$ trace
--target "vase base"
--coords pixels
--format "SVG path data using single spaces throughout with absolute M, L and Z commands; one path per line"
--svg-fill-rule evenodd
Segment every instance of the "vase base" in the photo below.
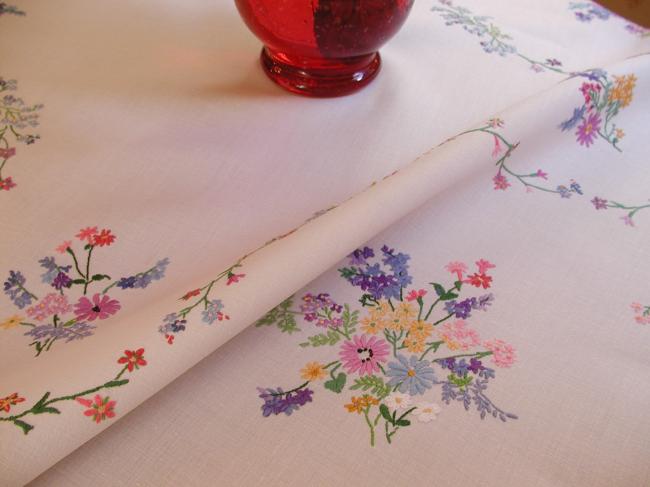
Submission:
M 261 54 L 261 63 L 266 74 L 276 83 L 288 91 L 311 97 L 333 97 L 346 95 L 357 91 L 369 84 L 376 76 L 380 70 L 381 60 L 378 51 L 367 55 L 338 59 L 312 59 L 298 58 L 263 47 Z

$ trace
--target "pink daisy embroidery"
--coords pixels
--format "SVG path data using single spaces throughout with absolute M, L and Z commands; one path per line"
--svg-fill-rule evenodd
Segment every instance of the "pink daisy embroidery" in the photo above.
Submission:
M 368 337 L 365 335 L 354 335 L 351 341 L 344 342 L 339 353 L 342 360 L 344 369 L 349 373 L 359 372 L 359 375 L 372 374 L 380 371 L 378 363 L 386 361 L 389 354 L 389 345 L 385 340 L 375 337 Z
M 94 396 L 94 400 L 82 398 L 77 398 L 76 401 L 84 406 L 88 408 L 88 409 L 84 411 L 84 415 L 91 417 L 97 423 L 109 418 L 113 418 L 115 415 L 114 408 L 116 404 L 116 401 L 111 401 L 108 396 L 103 398 L 98 394 Z
M 79 321 L 85 320 L 92 321 L 98 318 L 101 320 L 108 318 L 110 316 L 115 314 L 121 307 L 118 301 L 110 298 L 108 295 L 101 295 L 97 293 L 92 297 L 92 301 L 84 296 L 80 298 L 74 308 L 74 313 Z

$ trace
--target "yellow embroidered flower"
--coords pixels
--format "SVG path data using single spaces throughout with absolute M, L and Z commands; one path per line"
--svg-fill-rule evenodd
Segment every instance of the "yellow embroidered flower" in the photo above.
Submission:
M 414 336 L 410 336 L 405 338 L 402 344 L 407 348 L 409 352 L 414 353 L 422 353 L 425 348 L 425 339 L 420 339 Z
M 300 369 L 301 377 L 306 380 L 311 381 L 324 379 L 327 375 L 323 365 L 317 362 L 310 362 L 305 365 L 304 369 Z
M 633 73 L 629 75 L 619 76 L 614 76 L 615 85 L 611 90 L 608 96 L 608 102 L 611 103 L 619 102 L 621 107 L 625 107 L 629 105 L 633 97 L 633 92 L 637 78 Z
M 433 325 L 424 321 L 420 320 L 421 321 L 414 321 L 411 325 L 409 329 L 409 336 L 416 337 L 417 339 L 424 340 L 432 335 L 433 329 L 434 329 Z
M 14 315 L 14 316 L 7 318 L 4 322 L 0 323 L 0 328 L 9 329 L 16 327 L 21 323 L 24 318 L 18 315 Z
M 385 323 L 374 313 L 372 313 L 368 316 L 364 317 L 361 321 L 361 328 L 363 332 L 374 335 L 384 329 Z
M 350 404 L 345 404 L 345 408 L 351 413 L 355 412 L 360 413 L 366 408 L 373 405 L 378 405 L 379 403 L 378 399 L 370 395 L 365 394 L 361 397 L 357 397 L 353 396 Z
M 395 313 L 401 317 L 405 319 L 412 320 L 416 318 L 418 311 L 416 307 L 410 302 L 400 302 L 396 307 Z

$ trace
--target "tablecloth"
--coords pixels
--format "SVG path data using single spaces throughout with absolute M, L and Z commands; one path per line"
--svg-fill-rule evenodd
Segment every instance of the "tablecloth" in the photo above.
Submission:
M 108 4 L 63 0 L 0 5 L 2 234 L 0 256 L 4 295 L 0 307 L 0 477 L 4 485 L 45 485 L 338 485 L 603 485 L 638 486 L 650 483 L 648 403 L 650 297 L 647 283 L 650 173 L 647 164 L 650 76 L 648 31 L 588 2 L 418 1 L 401 33 L 382 49 L 384 64 L 378 80 L 353 97 L 311 100 L 287 94 L 266 80 L 257 63 L 259 42 L 246 30 L 231 2 L 114 1 Z

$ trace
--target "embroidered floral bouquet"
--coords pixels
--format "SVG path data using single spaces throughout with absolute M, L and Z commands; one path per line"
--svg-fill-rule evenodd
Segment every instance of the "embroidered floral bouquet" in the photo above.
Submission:
M 445 267 L 456 279 L 449 288 L 437 282 L 430 283 L 432 290 L 409 288 L 413 280 L 408 271 L 409 256 L 384 246 L 378 260 L 373 249 L 365 247 L 350 254 L 349 266 L 339 269 L 342 278 L 361 290 L 360 303 L 364 310 L 362 315 L 348 304 L 338 305 L 327 293 L 303 295 L 299 311 L 292 309 L 294 298 L 289 298 L 258 321 L 257 326 L 272 325 L 289 334 L 299 331 L 295 316 L 322 330 L 301 343 L 301 347 L 331 347 L 336 349 L 331 362 L 324 364 L 314 361 L 308 363 L 299 371 L 303 382 L 298 386 L 286 391 L 281 388 L 258 388 L 263 416 L 291 414 L 313 400 L 313 384 L 321 381 L 326 390 L 339 395 L 346 389 L 353 391 L 345 410 L 363 416 L 370 433 L 370 445 L 374 446 L 378 430 L 383 432 L 388 444 L 400 429 L 410 426 L 413 420 L 424 423 L 434 420 L 442 408 L 427 396 L 438 388 L 443 403 L 461 402 L 467 411 L 475 407 L 482 419 L 490 415 L 503 421 L 518 418 L 496 406 L 486 394 L 488 384 L 497 374 L 489 365 L 508 368 L 515 362 L 515 349 L 500 339 L 482 341 L 477 331 L 469 326 L 467 320 L 476 312 L 486 311 L 495 299 L 491 293 L 461 299 L 461 294 L 469 287 L 489 289 L 493 279 L 487 272 L 496 266 L 483 259 L 476 262 L 477 271 L 469 275 L 467 266 L 461 262 L 451 262 Z

